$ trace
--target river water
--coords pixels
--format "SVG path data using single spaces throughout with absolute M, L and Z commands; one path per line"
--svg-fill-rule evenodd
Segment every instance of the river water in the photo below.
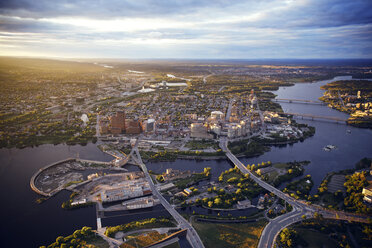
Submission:
M 95 208 L 91 207 L 69 211 L 64 210 L 60 207 L 70 194 L 65 190 L 42 204 L 34 203 L 39 196 L 30 189 L 29 182 L 32 174 L 45 165 L 69 157 L 74 157 L 78 154 L 80 158 L 104 161 L 110 161 L 113 157 L 101 152 L 93 143 L 86 146 L 46 145 L 32 148 L 18 149 L 0 149 L 0 196 L 2 200 L 1 206 L 0 235 L 3 247 L 35 247 L 52 243 L 58 235 L 69 235 L 75 230 L 86 225 L 96 227 Z M 307 160 L 312 162 L 306 166 L 305 173 L 312 175 L 315 184 L 313 190 L 313 194 L 324 177 L 328 172 L 351 168 L 363 157 L 372 157 L 372 130 L 355 128 L 350 126 L 323 121 L 296 120 L 301 123 L 306 123 L 316 128 L 316 134 L 302 142 L 282 147 L 272 147 L 270 151 L 259 157 L 241 159 L 246 164 L 258 163 L 263 161 L 280 162 Z M 206 167 L 212 167 L 212 177 L 214 181 L 222 171 L 231 168 L 231 163 L 226 160 L 199 161 L 178 159 L 174 162 L 147 163 L 149 169 L 159 173 L 163 172 L 168 168 L 201 172 Z M 278 98 L 317 100 L 324 93 L 319 87 L 334 80 L 349 79 L 351 77 L 339 77 L 334 79 L 312 83 L 301 83 L 291 87 L 281 87 L 278 91 L 274 91 Z M 287 112 L 334 116 L 335 117 L 347 118 L 347 114 L 319 105 L 287 103 L 281 103 L 283 110 Z M 123 212 L 120 216 L 112 217 L 103 220 L 103 224 L 112 225 L 129 222 L 138 215 L 145 217 L 153 217 L 166 214 L 160 206 L 153 209 L 152 213 L 133 212 L 133 216 Z M 337 145 L 337 149 L 327 153 L 321 149 L 328 144 Z
M 310 174 L 314 181 L 314 185 L 312 193 L 315 193 L 317 188 L 322 180 L 328 172 L 341 170 L 350 168 L 354 168 L 355 163 L 364 157 L 372 157 L 372 129 L 363 129 L 327 121 L 320 121 L 302 120 L 297 117 L 296 122 L 303 123 L 316 127 L 316 132 L 314 136 L 305 140 L 305 141 L 283 147 L 272 147 L 271 151 L 259 157 L 241 159 L 246 164 L 258 163 L 263 161 L 282 162 L 308 160 L 312 162 L 305 167 L 305 174 Z M 290 87 L 282 87 L 277 91 L 272 92 L 277 94 L 277 98 L 288 99 L 318 100 L 319 97 L 323 95 L 324 91 L 319 87 L 333 81 L 351 79 L 351 77 L 337 77 L 331 80 L 327 80 L 314 83 L 300 83 Z M 282 108 L 286 112 L 318 115 L 336 117 L 347 119 L 348 115 L 323 105 L 304 104 L 296 103 L 281 103 Z M 322 148 L 329 144 L 337 146 L 337 149 L 329 152 L 323 151 Z M 348 129 L 352 133 L 347 133 Z
M 105 161 L 111 161 L 112 157 L 103 153 L 93 144 L 88 144 L 87 146 L 45 145 L 33 148 L 17 149 L 0 149 L 0 190 L 1 204 L 0 234 L 2 247 L 38 247 L 41 245 L 47 245 L 54 241 L 58 235 L 69 235 L 76 229 L 86 226 L 90 226 L 95 227 L 96 223 L 95 219 L 96 215 L 94 207 L 90 207 L 71 211 L 63 210 L 61 207 L 62 202 L 69 198 L 70 193 L 66 191 L 61 192 L 42 204 L 34 203 L 40 196 L 32 191 L 29 184 L 31 176 L 40 168 L 50 163 L 55 162 L 70 157 L 76 157 L 78 152 L 81 158 Z

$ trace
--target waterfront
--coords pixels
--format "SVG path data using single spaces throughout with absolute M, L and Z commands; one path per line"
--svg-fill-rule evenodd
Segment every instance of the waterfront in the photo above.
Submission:
M 372 156 L 372 130 L 368 129 L 363 129 L 327 121 L 319 121 L 303 120 L 297 117 L 296 122 L 303 123 L 316 127 L 316 132 L 314 136 L 304 141 L 283 147 L 272 147 L 270 151 L 261 156 L 254 158 L 242 158 L 241 161 L 245 164 L 249 164 L 258 163 L 263 161 L 282 162 L 307 160 L 311 162 L 309 165 L 305 166 L 305 175 L 310 174 L 314 182 L 314 186 L 311 193 L 316 193 L 317 188 L 322 180 L 328 172 L 354 168 L 356 162 L 363 158 Z M 324 91 L 319 87 L 331 81 L 352 79 L 349 77 L 338 77 L 332 80 L 327 80 L 314 83 L 300 83 L 290 87 L 280 87 L 279 91 L 274 91 L 278 98 L 316 100 L 321 97 Z M 346 119 L 349 115 L 330 108 L 326 106 L 309 104 L 281 103 L 284 112 L 311 114 L 344 118 Z M 329 144 L 337 146 L 337 149 L 327 152 L 321 148 Z M 352 133 L 347 133 L 348 129 Z
M 40 168 L 50 163 L 69 157 L 74 157 L 78 154 L 80 158 L 104 161 L 111 161 L 112 157 L 99 151 L 94 143 L 86 146 L 48 145 L 33 148 L 17 149 L 0 149 L 0 184 L 2 188 L 7 190 L 0 193 L 6 204 L 1 205 L 2 218 L 1 227 L 1 237 L 4 244 L 11 244 L 16 240 L 19 246 L 35 247 L 53 242 L 58 235 L 69 235 L 75 230 L 85 225 L 95 227 L 95 211 L 93 207 L 69 211 L 61 209 L 61 204 L 69 195 L 68 191 L 63 191 L 42 204 L 34 203 L 39 196 L 30 189 L 29 182 L 32 174 Z M 311 174 L 314 181 L 313 194 L 326 173 L 349 168 L 353 168 L 355 163 L 365 156 L 372 157 L 372 130 L 355 128 L 350 126 L 323 121 L 296 120 L 297 121 L 316 127 L 316 132 L 314 136 L 302 142 L 282 147 L 272 147 L 270 152 L 255 158 L 245 158 L 241 159 L 244 164 L 250 164 L 264 161 L 283 162 L 306 160 L 312 161 L 305 168 L 305 174 Z M 212 180 L 217 178 L 222 171 L 231 168 L 231 163 L 226 160 L 215 160 L 203 161 L 178 159 L 174 162 L 147 163 L 149 170 L 159 173 L 163 172 L 168 168 L 180 169 L 201 172 L 204 167 L 212 167 Z M 280 98 L 315 100 L 323 94 L 319 87 L 330 80 L 314 83 L 303 83 L 290 87 L 283 87 L 274 92 Z M 341 117 L 347 117 L 347 115 L 324 106 L 307 104 L 280 103 L 286 112 L 303 113 Z M 111 222 L 110 218 L 103 221 L 112 224 L 117 224 L 130 221 L 126 216 Z M 321 149 L 328 144 L 337 145 L 337 149 L 327 153 Z M 155 211 L 147 216 L 160 214 Z
M 103 161 L 111 161 L 112 157 L 103 153 L 97 149 L 95 144 L 88 144 L 87 146 L 47 145 L 32 148 L 18 149 L 0 149 L 0 185 L 3 190 L 0 193 L 2 199 L 1 212 L 0 235 L 3 247 L 14 247 L 14 243 L 19 247 L 37 247 L 51 243 L 60 235 L 69 235 L 75 230 L 85 226 L 90 226 L 95 227 L 96 223 L 95 216 L 96 218 L 95 208 L 91 207 L 69 211 L 61 209 L 61 205 L 71 194 L 67 191 L 63 191 L 41 204 L 34 202 L 41 196 L 32 191 L 29 184 L 31 176 L 40 168 L 50 163 L 70 157 L 76 157 L 78 152 L 81 158 L 91 159 Z

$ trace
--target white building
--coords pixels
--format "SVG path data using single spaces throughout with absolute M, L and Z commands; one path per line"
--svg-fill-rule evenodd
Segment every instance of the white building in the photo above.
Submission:
M 129 199 L 149 194 L 151 193 L 151 190 L 148 183 L 147 182 L 137 183 L 132 182 L 120 187 L 106 190 L 102 193 L 101 194 L 101 198 L 102 202 L 109 202 L 122 200 Z
M 224 114 L 220 111 L 212 111 L 211 113 L 211 117 L 217 120 L 223 120 L 224 118 Z
M 144 132 L 151 133 L 149 132 L 154 132 L 155 130 L 155 120 L 153 119 L 149 119 L 143 122 L 144 126 L 143 124 L 144 130 Z

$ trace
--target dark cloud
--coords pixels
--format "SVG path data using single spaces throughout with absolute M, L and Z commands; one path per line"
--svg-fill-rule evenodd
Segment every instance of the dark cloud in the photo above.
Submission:
M 264 19 L 256 22 L 247 21 L 237 22 L 230 26 L 243 28 L 246 27 L 274 28 L 316 28 L 335 27 L 347 25 L 359 25 L 372 23 L 372 0 L 318 0 L 305 2 L 304 4 L 296 4 L 292 7 L 287 9 L 279 10 L 274 9 L 267 14 Z M 286 5 L 282 3 L 279 7 Z
M 112 0 L 108 1 L 96 0 L 58 0 L 54 1 L 48 0 L 2 0 L 0 3 L 0 14 L 5 15 L 36 18 L 47 17 L 72 16 L 78 16 L 98 18 L 135 17 L 151 17 L 165 15 L 171 15 L 191 13 L 201 8 L 222 8 L 240 3 L 242 1 L 234 1 L 216 0 L 212 1 L 206 0 L 147 0 Z
M 108 55 L 123 52 L 122 57 L 131 54 L 140 56 L 167 57 L 240 57 L 279 57 L 328 56 L 333 57 L 372 56 L 372 4 L 372 0 L 295 0 L 291 2 L 282 0 L 245 0 L 172 0 L 107 0 L 0 0 L 0 31 L 9 44 L 34 50 L 48 48 L 52 53 L 53 49 L 60 51 L 67 51 L 87 54 L 96 50 Z M 28 34 L 35 34 L 32 42 L 28 42 Z M 131 21 L 125 22 L 125 17 Z M 155 18 L 161 22 L 157 24 Z

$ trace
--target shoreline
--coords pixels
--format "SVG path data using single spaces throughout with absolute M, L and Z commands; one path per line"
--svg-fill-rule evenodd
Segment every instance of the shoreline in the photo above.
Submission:
M 48 193 L 45 192 L 38 188 L 35 184 L 36 179 L 41 173 L 50 168 L 67 162 L 71 162 L 75 161 L 76 162 L 91 163 L 105 165 L 112 165 L 112 163 L 110 162 L 97 161 L 81 159 L 77 158 L 68 158 L 55 162 L 47 165 L 41 168 L 36 172 L 33 174 L 30 180 L 30 186 L 33 191 L 43 196 L 47 197 L 51 197 L 57 193 L 64 189 L 68 189 L 70 186 L 66 187 L 62 186 L 58 187 L 50 192 Z M 85 169 L 98 169 L 96 170 L 103 169 L 108 169 L 104 167 L 88 167 Z M 84 180 L 84 181 L 77 184 L 78 185 L 80 185 L 89 181 L 90 180 Z M 114 168 L 116 167 L 111 167 Z

